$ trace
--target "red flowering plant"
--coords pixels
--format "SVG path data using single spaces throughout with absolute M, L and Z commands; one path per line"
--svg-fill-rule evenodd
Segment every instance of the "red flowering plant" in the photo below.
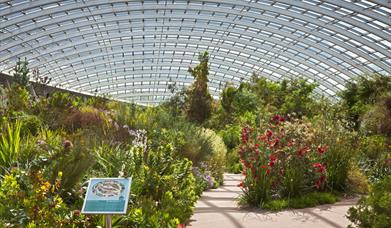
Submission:
M 304 193 L 316 190 L 323 190 L 325 185 L 327 168 L 321 161 L 327 150 L 327 145 L 318 146 L 312 145 L 310 139 L 311 135 L 303 131 L 299 131 L 293 126 L 298 126 L 298 123 L 287 122 L 283 116 L 274 115 L 267 124 L 258 128 L 253 128 L 246 126 L 242 129 L 241 138 L 241 143 L 239 151 L 240 160 L 243 166 L 244 181 L 240 184 L 244 193 L 243 198 L 246 203 L 255 206 L 262 206 L 262 204 L 273 198 L 284 197 L 292 197 L 299 196 Z

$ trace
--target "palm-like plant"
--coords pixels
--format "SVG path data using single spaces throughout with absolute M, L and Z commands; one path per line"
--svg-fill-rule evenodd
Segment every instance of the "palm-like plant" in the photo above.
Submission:
M 12 124 L 8 123 L 0 137 L 0 167 L 7 168 L 11 167 L 17 160 L 20 152 L 21 144 L 20 131 L 21 127 L 21 123 L 20 121 L 16 121 L 16 122 Z

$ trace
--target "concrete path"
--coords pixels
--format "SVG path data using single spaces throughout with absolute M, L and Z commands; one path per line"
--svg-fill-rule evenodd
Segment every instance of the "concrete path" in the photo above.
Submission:
M 274 213 L 257 210 L 251 210 L 239 209 L 237 206 L 237 200 L 242 191 L 238 186 L 242 177 L 240 174 L 225 174 L 225 180 L 224 185 L 219 188 L 204 192 L 201 198 L 196 205 L 195 213 L 191 219 L 190 224 L 186 227 L 199 228 L 247 228 L 264 227 L 281 228 L 285 227 L 290 228 L 310 228 L 333 227 L 342 228 L 350 224 L 345 215 L 349 207 L 356 204 L 357 199 L 341 200 L 343 201 L 330 205 L 323 205 L 313 208 L 290 210 Z

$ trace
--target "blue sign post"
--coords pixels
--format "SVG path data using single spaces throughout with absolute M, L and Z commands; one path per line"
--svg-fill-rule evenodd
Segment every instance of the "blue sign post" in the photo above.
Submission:
M 90 179 L 82 209 L 81 213 L 86 214 L 102 214 L 106 216 L 106 227 L 111 228 L 111 216 L 115 214 L 126 214 L 127 207 L 129 199 L 130 190 L 131 182 L 131 178 L 94 178 Z

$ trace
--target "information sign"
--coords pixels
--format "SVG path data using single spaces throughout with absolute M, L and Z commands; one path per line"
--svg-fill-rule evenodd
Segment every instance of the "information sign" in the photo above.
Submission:
M 86 214 L 126 214 L 129 197 L 131 182 L 131 178 L 93 178 L 90 179 L 81 213 Z

